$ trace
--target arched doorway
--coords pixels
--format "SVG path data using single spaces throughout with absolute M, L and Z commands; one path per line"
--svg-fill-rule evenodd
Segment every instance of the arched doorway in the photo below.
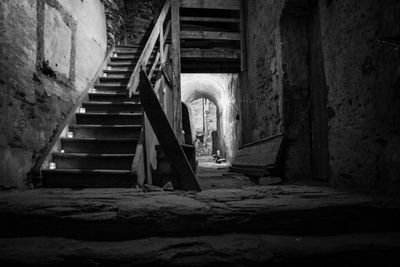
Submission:
M 187 105 L 191 119 L 192 125 L 191 123 L 192 140 L 196 147 L 196 153 L 198 157 L 209 157 L 220 153 L 219 142 L 218 138 L 219 134 L 218 124 L 220 118 L 218 115 L 218 108 L 216 104 L 208 98 L 200 97 L 199 99 L 194 99 L 190 102 Z

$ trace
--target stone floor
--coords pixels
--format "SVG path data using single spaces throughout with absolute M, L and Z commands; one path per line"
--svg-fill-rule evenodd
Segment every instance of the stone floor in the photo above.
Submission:
M 352 194 L 321 186 L 293 185 L 267 186 L 257 186 L 239 175 L 223 175 L 226 166 L 203 162 L 199 166 L 199 179 L 204 190 L 200 192 L 145 192 L 135 189 L 88 189 L 80 190 L 58 189 L 40 189 L 25 191 L 0 191 L 0 264 L 12 265 L 63 266 L 77 265 L 98 266 L 148 266 L 161 265 L 184 266 L 255 266 L 268 264 L 272 266 L 339 266 L 343 264 L 357 266 L 400 266 L 400 211 L 397 207 L 367 196 Z
M 198 159 L 197 176 L 202 190 L 217 189 L 239 189 L 243 187 L 251 186 L 255 185 L 250 179 L 242 175 L 234 173 L 228 173 L 229 164 L 225 163 L 221 163 L 219 164 L 214 162 L 211 157 L 202 157 Z

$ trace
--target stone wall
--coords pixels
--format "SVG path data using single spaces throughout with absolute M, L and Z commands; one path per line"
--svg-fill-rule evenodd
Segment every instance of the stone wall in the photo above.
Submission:
M 400 2 L 395 0 L 369 0 L 325 1 L 320 1 L 322 43 L 328 92 L 327 102 L 329 134 L 328 138 L 329 146 L 329 160 L 331 171 L 331 179 L 333 183 L 364 191 L 377 191 L 385 193 L 400 192 L 400 64 L 400 51 L 393 46 L 379 43 L 378 38 L 395 37 L 400 38 Z
M 292 15 L 292 11 L 284 7 L 284 1 L 247 1 L 247 33 L 246 37 L 247 49 L 247 69 L 241 76 L 246 82 L 241 91 L 242 96 L 243 130 L 243 144 L 260 140 L 281 133 L 285 133 L 287 137 L 284 156 L 284 176 L 289 179 L 311 179 L 310 113 L 309 85 L 308 68 L 308 22 L 306 18 Z
M 107 46 L 109 50 L 113 44 L 124 44 L 126 31 L 125 26 L 126 15 L 125 2 L 124 0 L 102 0 L 105 8 L 106 19 L 107 31 Z
M 282 68 L 283 72 L 282 81 L 283 90 L 282 111 L 282 115 L 283 131 L 287 137 L 284 156 L 285 161 L 284 168 L 284 174 L 287 179 L 311 179 L 311 172 L 310 115 L 310 97 L 308 59 L 308 22 L 305 17 L 293 16 L 289 8 L 284 8 L 280 22 L 280 27 L 282 59 Z
M 58 126 L 67 115 L 74 101 L 85 88 L 96 72 L 105 55 L 106 47 L 106 30 L 104 12 L 104 8 L 100 1 L 60 0 L 42 0 L 38 1 L 24 0 L 0 2 L 0 121 L 0 186 L 5 188 L 26 186 L 29 182 L 28 175 L 34 164 L 56 132 Z
M 247 17 L 247 31 L 246 35 L 247 49 L 247 62 L 248 67 L 246 72 L 242 74 L 242 80 L 245 79 L 245 85 L 241 91 L 242 95 L 243 127 L 243 143 L 247 143 L 256 141 L 282 132 L 282 74 L 279 26 L 279 20 L 284 1 L 275 1 L 255 0 L 253 1 L 246 1 Z
M 400 2 L 392 0 L 379 1 L 375 0 L 359 1 L 355 0 L 337 1 L 326 0 L 312 1 L 313 5 L 307 10 L 301 8 L 302 1 L 295 0 L 279 1 L 248 1 L 246 5 L 248 14 L 247 29 L 248 70 L 242 74 L 243 87 L 241 91 L 242 95 L 243 129 L 243 143 L 255 141 L 282 131 L 289 136 L 285 156 L 285 175 L 293 180 L 311 177 L 311 168 L 314 170 L 312 180 L 326 179 L 336 186 L 342 186 L 355 190 L 393 194 L 400 191 L 400 66 L 400 53 L 396 46 L 378 42 L 382 38 L 399 38 L 400 34 Z M 321 166 L 326 156 L 327 168 Z M 321 169 L 326 168 L 326 177 Z M 294 8 L 287 13 L 289 7 Z
M 126 42 L 129 44 L 139 44 L 143 45 L 146 43 L 147 39 L 150 34 L 159 13 L 162 8 L 164 1 L 162 0 L 125 0 L 126 14 Z

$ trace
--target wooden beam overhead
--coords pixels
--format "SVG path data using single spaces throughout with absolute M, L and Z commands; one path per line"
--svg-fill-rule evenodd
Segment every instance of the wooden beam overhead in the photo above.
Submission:
M 176 137 L 180 144 L 182 140 L 182 126 L 181 93 L 181 63 L 180 50 L 181 46 L 180 41 L 180 9 L 178 0 L 173 0 L 171 3 L 171 39 L 172 43 L 171 48 L 171 55 L 173 70 L 175 75 L 176 83 L 173 88 L 173 108 L 174 112 L 173 127 Z
M 209 49 L 187 48 L 182 48 L 181 51 L 181 58 L 201 58 L 218 59 L 216 58 L 223 59 L 240 59 L 240 50 L 226 49 Z
M 213 9 L 236 10 L 240 10 L 240 0 L 180 0 L 180 7 L 183 8 L 194 8 Z
M 228 32 L 224 32 L 204 31 L 181 31 L 181 39 L 203 39 L 224 40 L 234 40 L 239 41 L 241 38 L 240 33 Z
M 180 19 L 181 21 L 190 22 L 213 22 L 232 23 L 239 23 L 241 19 L 237 18 L 226 18 L 208 17 L 181 17 Z

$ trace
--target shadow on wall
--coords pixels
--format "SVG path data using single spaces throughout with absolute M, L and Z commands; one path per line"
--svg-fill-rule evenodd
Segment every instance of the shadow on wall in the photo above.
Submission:
M 219 142 L 221 151 L 221 155 L 225 156 L 229 162 L 235 156 L 238 146 L 240 143 L 240 119 L 238 98 L 239 94 L 239 80 L 238 75 L 232 74 L 182 74 L 182 100 L 185 104 L 201 98 L 205 98 L 215 103 L 218 111 L 217 114 L 217 127 L 219 134 Z

